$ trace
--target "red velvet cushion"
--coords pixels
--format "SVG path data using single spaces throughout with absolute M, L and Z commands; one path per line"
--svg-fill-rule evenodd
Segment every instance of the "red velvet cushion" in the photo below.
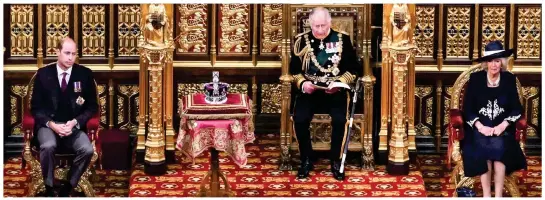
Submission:
M 239 94 L 237 93 L 227 94 L 227 101 L 223 104 L 207 104 L 205 101 L 205 94 L 198 93 L 190 96 L 185 96 L 182 100 L 183 104 L 181 109 L 181 114 L 247 114 L 251 112 L 249 104 L 250 98 L 245 94 Z
M 516 126 L 516 132 L 515 136 L 517 141 L 519 141 L 522 139 L 524 142 L 526 138 L 527 123 L 526 117 L 524 115 L 522 118 L 517 121 Z
M 112 130 L 107 130 L 101 131 L 101 142 L 102 144 L 107 143 L 124 143 L 129 141 L 129 133 L 130 132 L 117 129 L 110 129 Z
M 34 118 L 28 110 L 25 110 L 22 122 L 22 130 L 24 133 L 25 138 L 23 139 L 27 140 L 31 138 L 29 137 L 32 137 L 32 134 L 34 130 L 35 121 Z M 26 135 L 27 131 L 29 131 L 30 135 Z
M 452 128 L 451 133 L 453 137 L 454 135 L 454 139 L 459 140 L 463 139 L 464 135 L 463 134 L 463 123 L 462 112 L 458 109 L 452 109 L 449 111 L 450 121 L 450 125 Z

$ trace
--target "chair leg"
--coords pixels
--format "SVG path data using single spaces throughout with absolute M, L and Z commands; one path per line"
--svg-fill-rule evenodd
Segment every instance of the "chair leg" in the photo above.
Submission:
M 38 193 L 45 192 L 45 184 L 42 175 L 40 164 L 35 160 L 32 161 L 28 163 L 32 164 L 30 165 L 31 169 L 30 174 L 31 178 L 31 182 L 28 187 L 29 187 L 29 191 L 28 196 L 31 197 L 35 197 Z
M 90 182 L 87 178 L 83 179 L 83 178 L 79 181 L 78 185 L 84 193 L 86 197 L 95 197 L 95 193 L 94 188 L 93 188 L 91 183 Z
M 28 195 L 29 197 L 33 197 L 37 194 L 41 192 L 45 192 L 45 185 L 42 174 L 40 163 L 31 155 L 30 151 L 25 151 L 24 156 L 24 161 L 28 164 L 30 165 L 30 175 L 31 181 L 29 185 L 28 186 Z
M 520 195 L 521 195 L 519 190 L 518 185 L 517 185 L 514 177 L 505 177 L 504 188 L 505 189 L 508 191 L 512 198 L 513 197 L 520 197 Z

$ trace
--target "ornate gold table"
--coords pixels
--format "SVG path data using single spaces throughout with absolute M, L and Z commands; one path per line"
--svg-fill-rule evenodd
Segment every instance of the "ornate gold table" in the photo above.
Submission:
M 237 165 L 242 166 L 246 165 L 247 161 L 247 155 L 244 144 L 251 143 L 255 140 L 252 107 L 252 102 L 246 94 L 227 94 L 228 100 L 223 104 L 207 104 L 204 100 L 205 95 L 199 93 L 183 97 L 179 104 L 181 118 L 179 135 L 178 135 L 176 147 L 189 157 L 193 160 L 207 149 L 210 149 L 210 169 L 204 178 L 201 184 L 200 191 L 197 196 L 217 197 L 226 196 L 232 196 L 229 185 L 226 178 L 220 170 L 219 163 L 219 151 L 222 151 L 229 155 Z M 225 185 L 225 189 L 220 189 L 220 177 Z M 206 188 L 206 182 L 209 182 L 210 188 Z

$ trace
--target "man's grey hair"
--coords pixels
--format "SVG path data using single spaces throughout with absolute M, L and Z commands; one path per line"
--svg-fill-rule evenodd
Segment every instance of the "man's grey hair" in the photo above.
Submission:
M 309 20 L 310 24 L 313 24 L 313 18 L 315 14 L 323 12 L 326 16 L 327 22 L 330 23 L 331 23 L 331 16 L 329 12 L 326 8 L 322 7 L 317 7 L 313 9 L 312 10 L 309 15 Z

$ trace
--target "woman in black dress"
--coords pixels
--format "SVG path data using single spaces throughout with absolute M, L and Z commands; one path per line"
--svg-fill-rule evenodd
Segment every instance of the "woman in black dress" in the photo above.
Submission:
M 522 112 L 522 106 L 520 102 L 516 84 L 516 76 L 506 70 L 506 58 L 512 54 L 513 50 L 504 50 L 500 41 L 492 41 L 485 46 L 484 56 L 475 61 L 481 62 L 484 70 L 471 74 L 464 98 L 463 113 L 466 134 L 461 144 L 465 176 L 469 177 L 480 176 L 484 197 L 491 197 L 491 189 L 492 169 L 494 173 L 495 197 L 502 197 L 505 176 L 515 171 L 526 168 L 526 159 L 515 137 L 515 123 L 520 119 Z

